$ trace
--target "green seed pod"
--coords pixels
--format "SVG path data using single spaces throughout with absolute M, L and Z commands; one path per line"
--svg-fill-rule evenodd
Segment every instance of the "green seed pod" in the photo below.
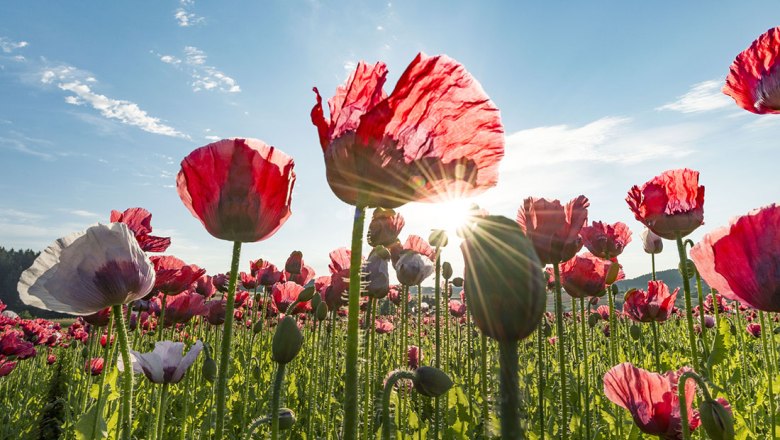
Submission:
M 322 321 L 323 321 L 327 318 L 328 308 L 326 303 L 322 302 L 323 303 L 320 303 L 316 310 L 316 316 L 317 320 Z
M 291 409 L 287 408 L 279 408 L 279 430 L 287 430 L 292 428 L 296 422 L 296 418 L 295 414 Z
M 283 318 L 278 324 L 272 342 L 272 359 L 279 364 L 287 364 L 295 358 L 301 349 L 303 341 L 303 336 L 299 329 L 296 321 L 293 317 L 288 315 Z
M 261 319 L 254 323 L 253 328 L 253 333 L 256 334 L 260 333 L 262 329 L 263 325 L 263 320 Z
M 702 425 L 711 439 L 716 440 L 730 440 L 735 438 L 734 420 L 732 414 L 719 402 L 715 400 L 704 400 L 699 407 L 700 416 Z
M 639 340 L 641 336 L 641 330 L 639 326 L 635 324 L 631 325 L 629 333 L 633 340 Z
M 678 266 L 678 269 L 681 274 L 689 279 L 693 278 L 696 274 L 696 269 L 695 265 L 691 259 L 687 259 L 685 263 L 687 267 L 687 271 L 681 262 Z
M 445 261 L 442 265 L 442 276 L 445 280 L 449 280 L 452 276 L 453 275 L 453 271 L 452 267 L 450 263 Z
M 415 389 L 421 394 L 428 397 L 437 397 L 443 395 L 452 387 L 453 383 L 447 374 L 435 367 L 423 366 L 416 369 L 414 383 Z
M 617 279 L 619 275 L 620 271 L 620 265 L 617 263 L 611 263 L 608 272 L 605 278 L 605 283 L 608 285 L 612 285 Z
M 593 313 L 589 315 L 588 320 L 588 324 L 590 328 L 592 328 L 596 326 L 599 321 L 600 321 L 601 317 L 598 313 Z
M 89 354 L 88 348 L 85 346 L 84 346 L 81 351 L 81 354 L 82 358 L 87 358 Z
M 467 232 L 461 248 L 465 264 L 465 288 L 467 300 L 474 322 L 485 335 L 499 341 L 519 341 L 530 335 L 540 323 L 546 304 L 546 282 L 539 269 L 542 265 L 531 244 L 515 221 L 502 216 L 475 217 L 474 227 Z
M 309 286 L 299 293 L 297 300 L 302 303 L 311 300 L 316 292 L 314 286 Z
M 429 237 L 428 241 L 431 246 L 436 247 L 446 247 L 448 243 L 448 238 L 446 232 L 443 230 L 437 230 L 432 231 Z
M 463 278 L 459 277 L 455 277 L 457 278 L 453 278 L 452 281 L 453 286 L 458 287 L 463 287 L 464 283 L 464 282 Z
M 212 383 L 216 377 L 217 371 L 217 365 L 215 361 L 211 357 L 207 357 L 203 363 L 201 372 L 203 377 L 211 383 Z
M 322 301 L 321 296 L 318 292 L 314 294 L 314 295 L 310 301 L 312 307 L 313 308 L 311 309 L 316 311 L 319 306 L 319 305 Z
M 551 325 L 547 322 L 546 321 L 542 323 L 543 335 L 546 337 L 550 337 L 552 334 L 552 329 Z

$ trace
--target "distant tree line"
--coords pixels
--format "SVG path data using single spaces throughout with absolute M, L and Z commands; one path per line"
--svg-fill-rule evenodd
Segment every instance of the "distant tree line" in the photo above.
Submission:
M 30 317 L 53 318 L 61 318 L 70 316 L 58 313 L 40 309 L 25 305 L 21 302 L 17 288 L 18 281 L 23 271 L 30 267 L 40 253 L 29 250 L 17 250 L 0 247 L 0 300 L 7 305 L 7 310 L 13 311 L 22 316 Z

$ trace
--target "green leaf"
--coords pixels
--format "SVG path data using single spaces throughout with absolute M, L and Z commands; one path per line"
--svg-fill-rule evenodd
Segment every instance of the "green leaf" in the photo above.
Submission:
M 74 426 L 74 430 L 77 440 L 89 440 L 95 438 L 106 438 L 108 434 L 107 431 L 107 426 L 102 413 L 102 407 L 98 404 L 101 402 L 97 402 L 90 406 L 88 410 L 82 414 Z M 97 430 L 93 432 L 96 422 L 95 424 L 97 418 Z

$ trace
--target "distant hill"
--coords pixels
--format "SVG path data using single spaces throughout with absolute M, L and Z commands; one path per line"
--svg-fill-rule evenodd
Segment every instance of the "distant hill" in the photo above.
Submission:
M 31 250 L 17 250 L 0 247 L 0 301 L 7 305 L 7 309 L 13 311 L 22 316 L 40 317 L 49 319 L 70 317 L 71 316 L 27 306 L 20 301 L 17 286 L 20 277 L 23 271 L 30 267 L 39 254 Z

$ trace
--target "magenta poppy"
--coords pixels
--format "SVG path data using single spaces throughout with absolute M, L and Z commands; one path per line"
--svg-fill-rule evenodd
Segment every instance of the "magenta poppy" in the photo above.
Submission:
M 659 322 L 666 321 L 672 312 L 679 289 L 679 287 L 670 294 L 669 289 L 663 281 L 649 281 L 647 291 L 636 289 L 632 289 L 625 293 L 623 308 L 623 312 L 632 319 L 639 322 Z
M 189 291 L 175 296 L 163 296 L 162 300 L 166 301 L 166 308 L 164 317 L 165 321 L 165 326 L 169 326 L 180 323 L 185 323 L 189 321 L 195 316 L 199 316 L 207 313 L 208 309 L 205 304 L 205 298 L 197 293 Z
M 0 357 L 0 378 L 8 375 L 14 370 L 17 365 L 18 361 L 9 361 Z
M 207 299 L 211 298 L 216 292 L 216 287 L 211 276 L 207 275 L 204 275 L 197 279 L 193 286 L 193 290 L 200 295 Z
M 723 93 L 732 97 L 740 107 L 753 113 L 762 114 L 780 113 L 780 26 L 770 29 L 755 40 L 749 48 L 739 54 L 731 65 L 729 74 L 723 89 Z
M 586 226 L 581 229 L 580 236 L 582 237 L 584 246 L 594 255 L 600 258 L 608 259 L 618 257 L 631 240 L 631 232 L 627 225 L 621 222 L 610 224 L 594 221 L 591 226 Z
M 542 265 L 559 263 L 571 259 L 582 248 L 583 242 L 579 232 L 587 223 L 587 209 L 589 205 L 588 199 L 582 195 L 573 199 L 564 206 L 557 200 L 530 197 L 525 199 L 522 207 L 518 210 L 517 221 L 525 234 L 531 240 Z
M 761 335 L 761 325 L 757 323 L 753 322 L 746 325 L 746 332 L 752 336 L 758 339 Z
M 665 239 L 675 240 L 678 234 L 683 237 L 689 234 L 704 223 L 703 210 L 705 187 L 698 185 L 699 177 L 699 172 L 685 168 L 666 171 L 640 186 L 633 186 L 629 192 L 626 201 L 637 220 L 641 222 L 657 235 Z
M 120 222 L 126 224 L 133 233 L 142 250 L 149 252 L 163 252 L 171 245 L 171 239 L 168 237 L 151 236 L 152 229 L 151 222 L 152 214 L 144 208 L 130 208 L 122 212 L 112 210 L 110 217 L 110 222 Z
M 215 325 L 221 325 L 225 322 L 226 304 L 226 300 L 214 300 L 206 303 L 205 305 L 206 311 L 202 314 L 210 324 Z
M 225 139 L 194 150 L 182 162 L 177 178 L 177 190 L 182 201 L 194 217 L 198 218 L 210 234 L 219 239 L 242 242 L 254 242 L 266 239 L 279 229 L 291 214 L 290 208 L 291 196 L 295 180 L 293 160 L 283 152 L 256 139 Z
M 298 275 L 301 270 L 304 265 L 303 258 L 303 253 L 300 251 L 292 251 L 285 263 L 285 267 L 284 271 L 287 273 Z
M 394 327 L 393 323 L 386 319 L 375 319 L 375 329 L 376 333 L 381 334 L 387 334 L 393 331 Z
M 102 357 L 92 358 L 86 361 L 84 370 L 94 376 L 100 375 L 103 371 L 104 367 L 104 360 Z
M 154 266 L 156 277 L 154 288 L 167 295 L 176 295 L 186 290 L 202 276 L 206 273 L 206 270 L 200 268 L 196 265 L 188 265 L 183 261 L 173 256 L 153 256 L 150 258 Z
M 240 282 L 244 289 L 250 290 L 255 289 L 258 285 L 258 279 L 251 275 L 245 272 L 240 272 L 239 274 Z
M 448 303 L 449 313 L 454 317 L 458 318 L 464 316 L 466 312 L 466 306 L 463 302 L 456 300 L 450 300 Z
M 330 113 L 328 121 L 324 117 L 321 98 L 316 87 L 317 102 L 311 112 L 312 122 L 317 128 L 325 159 L 327 180 L 335 195 L 347 204 L 389 208 L 395 208 L 411 201 L 431 201 L 479 193 L 497 184 L 498 164 L 504 153 L 504 136 L 498 110 L 475 79 L 459 63 L 444 55 L 431 57 L 419 53 L 399 79 L 392 93 L 388 97 L 383 90 L 387 72 L 385 63 L 367 64 L 361 61 L 345 83 L 328 102 Z
M 730 226 L 720 228 L 706 235 L 691 251 L 691 256 L 701 276 L 711 287 L 727 298 L 745 303 L 759 310 L 771 312 L 780 312 L 780 206 L 772 205 L 753 211 L 732 221 Z
M 8 357 L 12 357 L 23 360 L 32 357 L 36 356 L 36 350 L 33 343 L 25 341 L 22 337 L 22 333 L 15 331 L 8 331 L 0 337 L 0 355 Z
M 308 301 L 296 304 L 295 310 L 288 311 L 288 307 L 297 300 L 304 287 L 293 282 L 285 282 L 283 283 L 278 283 L 273 286 L 271 295 L 272 301 L 271 305 L 274 311 L 289 314 L 303 313 L 311 311 L 311 303 Z
M 569 295 L 576 298 L 580 298 L 598 296 L 603 296 L 606 292 L 605 290 L 608 284 L 624 278 L 623 270 L 619 270 L 616 280 L 610 280 L 612 266 L 619 263 L 597 257 L 588 252 L 577 255 L 560 265 L 560 274 L 562 286 Z
M 276 266 L 268 261 L 263 259 L 259 259 L 254 261 L 250 261 L 250 273 L 257 278 L 258 285 L 271 286 L 286 279 L 283 272 L 278 270 Z
M 91 314 L 82 316 L 83 320 L 93 326 L 99 327 L 103 327 L 107 326 L 110 320 L 112 311 L 110 306 Z
M 376 208 L 373 212 L 372 218 L 368 228 L 367 239 L 368 244 L 373 247 L 378 246 L 389 246 L 398 240 L 398 236 L 405 224 L 403 216 L 391 209 Z
M 413 370 L 417 369 L 419 367 L 422 360 L 422 354 L 421 350 L 418 346 L 412 345 L 408 347 L 407 351 L 408 363 L 408 367 Z
M 680 413 L 680 403 L 678 397 L 678 376 L 691 369 L 684 367 L 677 371 L 669 371 L 664 374 L 651 372 L 635 367 L 629 363 L 623 363 L 615 366 L 606 373 L 603 379 L 605 394 L 610 401 L 628 410 L 637 426 L 644 433 L 658 436 L 666 440 L 682 440 L 682 423 Z M 695 386 L 690 380 L 685 383 L 685 404 L 687 408 L 688 422 L 692 431 L 697 426 L 695 412 L 692 408 L 692 404 L 695 393 Z
M 287 272 L 284 272 L 283 279 L 294 282 L 302 286 L 306 286 L 311 280 L 313 280 L 316 274 L 314 269 L 307 265 L 303 265 L 300 270 L 299 273 L 295 274 Z

